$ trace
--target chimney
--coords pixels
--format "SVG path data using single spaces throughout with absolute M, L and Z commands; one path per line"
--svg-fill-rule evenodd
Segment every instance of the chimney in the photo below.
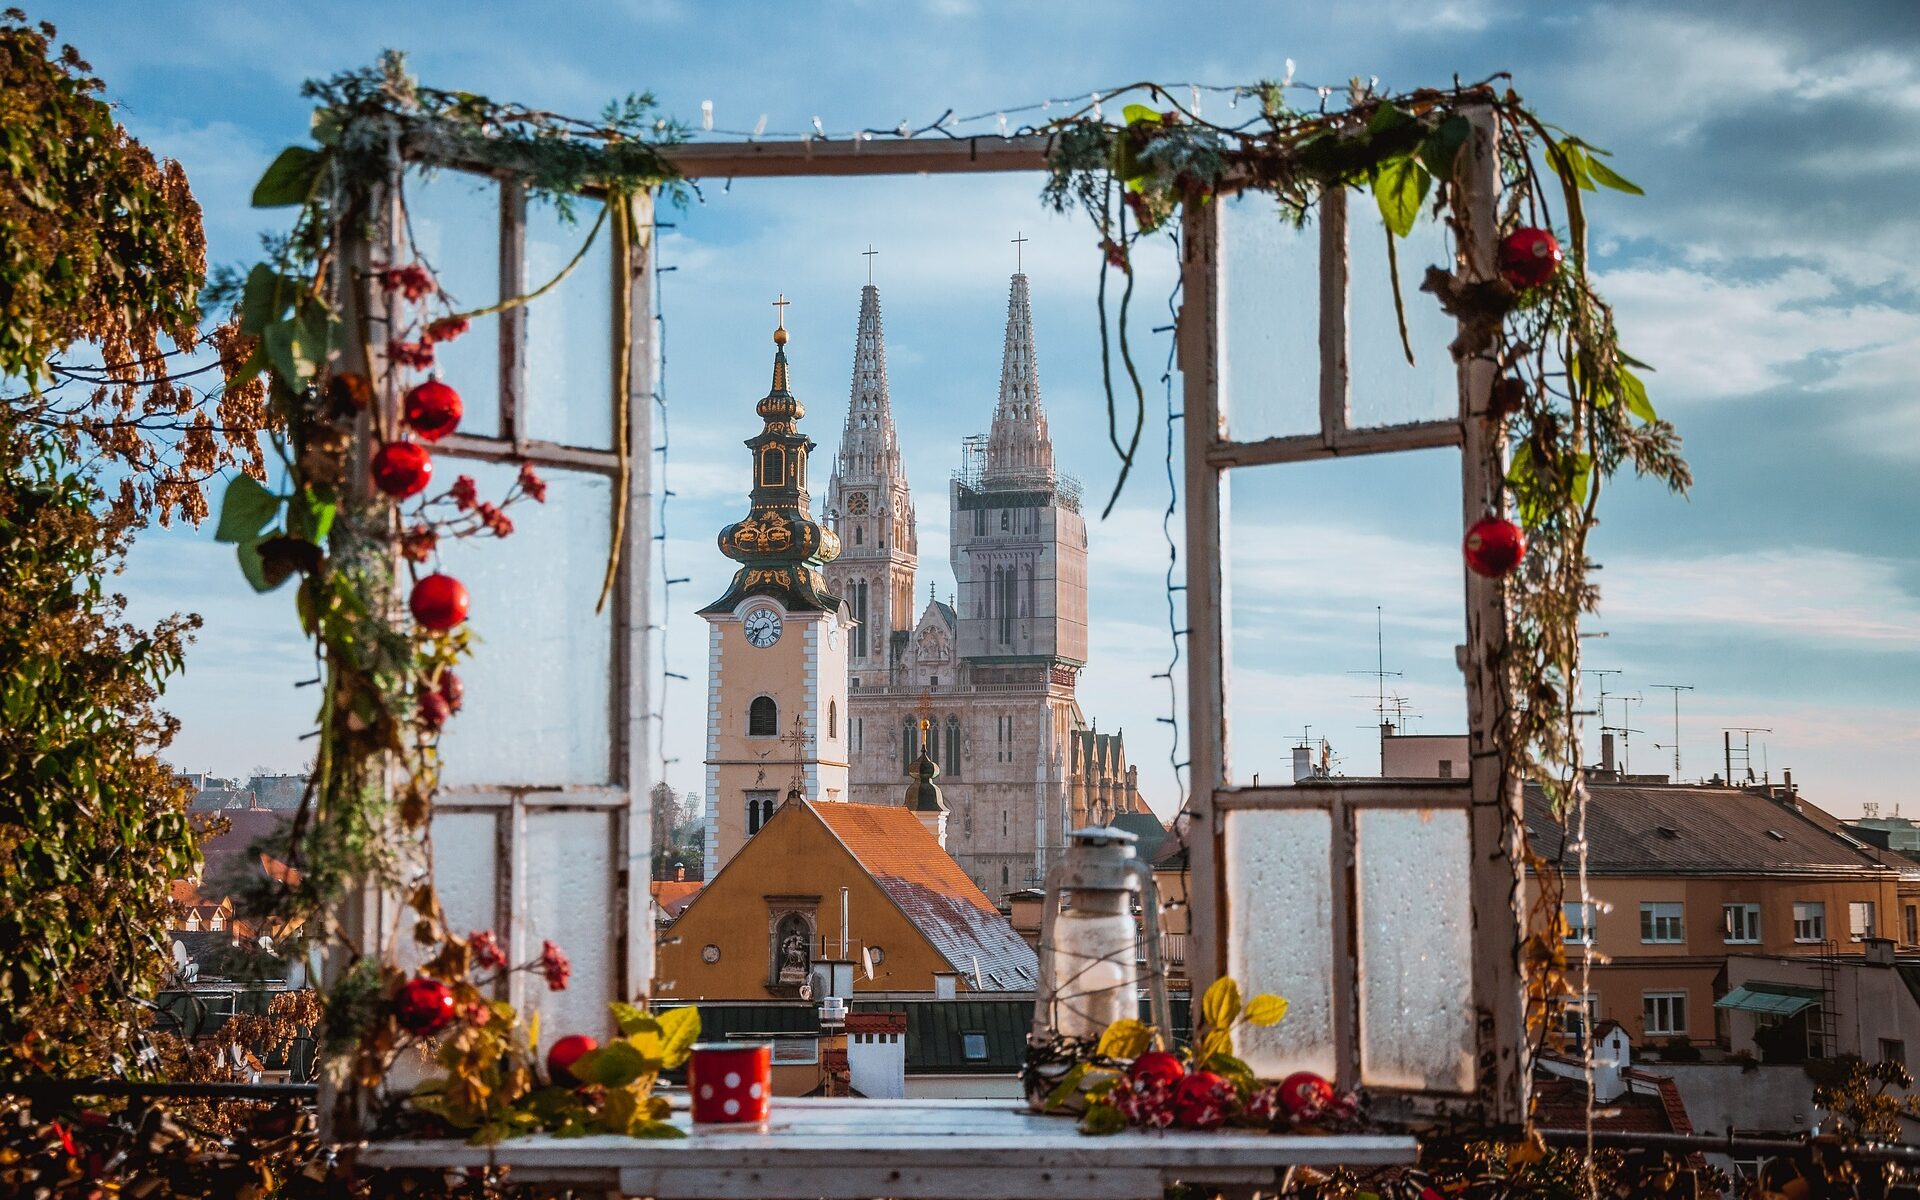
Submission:
M 1311 778 L 1313 774 L 1311 747 L 1302 745 L 1293 747 L 1293 780 L 1297 783 L 1305 779 Z
M 1783 774 L 1784 785 L 1788 798 L 1796 797 L 1796 793 L 1793 782 L 1791 769 L 1784 769 Z
M 939 1000 L 953 1000 L 957 998 L 957 988 L 958 974 L 953 972 L 935 972 L 933 977 L 934 981 L 934 999 Z
M 682 863 L 677 863 L 675 869 L 675 882 L 684 882 L 686 873 L 686 866 Z
M 1603 732 L 1601 736 L 1601 754 L 1602 758 L 1601 771 L 1610 778 L 1616 778 L 1615 738 L 1611 732 Z
M 1882 967 L 1893 967 L 1895 960 L 1894 952 L 1895 944 L 1892 938 L 1868 937 L 1863 940 L 1865 964 Z

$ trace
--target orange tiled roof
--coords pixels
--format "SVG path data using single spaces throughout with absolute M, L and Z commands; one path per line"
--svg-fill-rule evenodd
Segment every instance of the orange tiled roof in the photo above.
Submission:
M 670 917 L 677 917 L 699 892 L 704 885 L 704 880 L 655 880 L 650 883 L 650 892 L 656 905 Z
M 989 912 L 997 912 L 994 905 L 949 855 L 941 849 L 916 815 L 902 807 L 837 802 L 808 805 L 872 875 L 902 878 Z

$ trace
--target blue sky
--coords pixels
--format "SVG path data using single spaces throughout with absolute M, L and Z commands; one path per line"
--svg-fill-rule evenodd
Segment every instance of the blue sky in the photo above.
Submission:
M 712 100 L 718 126 L 846 129 L 1006 108 L 1134 81 L 1238 83 L 1283 73 L 1327 84 L 1375 74 L 1391 89 L 1508 71 L 1539 111 L 1604 147 L 1649 196 L 1595 200 L 1596 259 L 1630 351 L 1656 366 L 1654 401 L 1680 426 L 1698 482 L 1686 501 L 1629 480 L 1611 492 L 1597 544 L 1604 601 L 1588 665 L 1621 670 L 1606 687 L 1647 699 L 1608 715 L 1633 727 L 1634 769 L 1669 769 L 1673 724 L 1665 683 L 1692 684 L 1680 711 L 1684 774 L 1715 769 L 1722 726 L 1763 726 L 1754 754 L 1843 814 L 1869 801 L 1919 812 L 1920 731 L 1920 400 L 1910 379 L 1919 353 L 1920 11 L 1903 5 L 1524 4 L 1469 0 L 1330 5 L 892 3 L 525 5 L 94 3 L 34 6 L 92 61 L 136 136 L 185 164 L 206 212 L 213 259 L 245 260 L 273 218 L 245 206 L 254 178 L 307 124 L 298 83 L 404 48 L 424 81 L 589 115 L 611 96 L 648 88 L 689 122 Z M 984 430 L 992 414 L 1012 235 L 1024 230 L 1038 328 L 1041 384 L 1065 466 L 1103 494 L 1115 469 L 1103 446 L 1092 297 L 1097 261 L 1085 226 L 1040 210 L 1035 177 L 714 187 L 663 239 L 675 449 L 668 549 L 677 575 L 667 652 L 696 681 L 669 695 L 666 751 L 676 785 L 698 786 L 697 692 L 705 638 L 691 612 L 725 584 L 711 533 L 741 509 L 751 402 L 763 392 L 771 294 L 790 295 L 796 384 L 825 457 L 843 416 L 865 245 L 877 247 L 893 394 L 921 520 L 922 572 L 945 598 L 945 484 L 961 435 Z M 1356 774 L 1373 767 L 1370 698 L 1375 605 L 1383 609 L 1387 665 L 1426 733 L 1459 728 L 1457 504 L 1445 455 L 1265 472 L 1235 486 L 1234 755 L 1241 773 L 1281 770 L 1288 741 L 1309 724 Z M 300 765 L 312 694 L 290 686 L 311 672 L 285 594 L 253 598 L 210 531 L 149 534 L 124 582 L 141 615 L 191 608 L 209 621 L 169 702 L 185 724 L 174 755 L 183 768 L 229 772 Z M 1081 689 L 1088 715 L 1123 729 L 1152 801 L 1170 808 L 1162 614 L 1164 476 L 1154 458 L 1092 541 L 1094 656 Z M 1235 339 L 1234 377 L 1287 387 L 1288 245 L 1264 214 L 1244 213 L 1237 320 L 1278 335 Z M 1416 409 L 1445 365 L 1429 343 L 1415 372 L 1398 365 L 1379 293 L 1355 296 L 1355 359 L 1382 414 Z M 1158 374 L 1168 261 L 1144 271 L 1140 355 Z M 542 527 L 529 517 L 517 555 L 535 555 Z M 1425 297 L 1411 296 L 1417 333 L 1433 329 Z

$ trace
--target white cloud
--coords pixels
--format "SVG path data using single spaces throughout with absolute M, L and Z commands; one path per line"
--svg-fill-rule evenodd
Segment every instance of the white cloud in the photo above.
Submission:
M 1899 585 L 1900 562 L 1817 547 L 1797 546 L 1689 559 L 1651 559 L 1628 554 L 1617 554 L 1608 564 L 1603 583 L 1601 615 L 1611 630 L 1638 625 L 1704 625 L 1724 636 L 1736 630 L 1791 641 L 1905 652 L 1920 650 L 1920 599 Z

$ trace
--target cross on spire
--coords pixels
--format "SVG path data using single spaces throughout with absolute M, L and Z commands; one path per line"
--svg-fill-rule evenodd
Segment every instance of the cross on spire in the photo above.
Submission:
M 1016 246 L 1016 271 L 1023 271 L 1023 251 L 1024 243 L 1028 241 L 1021 231 L 1016 230 L 1016 236 L 1012 241 Z
M 778 328 L 784 329 L 784 308 L 790 304 L 791 302 L 785 300 L 783 292 L 779 296 L 773 304 L 777 311 L 778 317 Z
M 872 270 L 873 266 L 872 259 L 879 252 L 873 248 L 870 243 L 868 249 L 861 254 L 867 259 L 868 284 L 871 285 L 872 281 Z

